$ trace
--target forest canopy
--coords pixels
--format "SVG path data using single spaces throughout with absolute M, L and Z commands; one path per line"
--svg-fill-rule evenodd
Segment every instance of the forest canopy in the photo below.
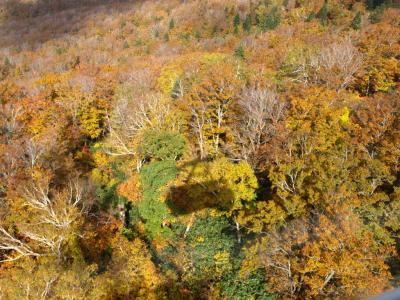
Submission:
M 367 299 L 400 286 L 400 4 L 397 0 L 244 0 L 86 1 L 7 0 L 0 3 L 0 299 L 234 299 Z

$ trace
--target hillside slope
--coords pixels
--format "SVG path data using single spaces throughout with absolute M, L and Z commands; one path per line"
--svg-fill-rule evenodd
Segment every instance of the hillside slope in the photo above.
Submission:
M 400 14 L 398 1 L 312 0 L 186 0 L 146 1 L 8 0 L 1 4 L 0 45 L 0 299 L 364 299 L 399 286 L 400 180 Z

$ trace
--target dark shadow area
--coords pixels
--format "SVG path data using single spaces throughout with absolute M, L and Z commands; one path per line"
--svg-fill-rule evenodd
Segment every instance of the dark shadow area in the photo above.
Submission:
M 189 169 L 189 173 L 185 180 L 185 184 L 178 186 L 174 186 L 170 188 L 170 196 L 167 202 L 168 205 L 175 214 L 188 214 L 207 208 L 216 208 L 220 210 L 229 210 L 233 204 L 234 195 L 232 190 L 229 189 L 227 183 L 223 181 L 207 180 L 207 176 L 211 171 L 208 165 L 204 165 L 204 163 L 198 160 L 194 160 L 182 166 L 179 170 Z M 197 173 L 195 176 L 196 168 L 202 163 L 203 163 L 201 174 Z M 200 174 L 205 179 L 199 182 L 198 178 Z M 196 175 L 196 180 L 193 179 Z
M 400 3 L 400 0 L 365 0 L 366 7 L 369 9 L 374 9 L 382 5 L 397 7 L 399 7 Z
M 135 4 L 142 2 L 141 0 L 39 0 L 33 1 L 7 0 L 2 4 L 0 4 L 0 43 L 1 47 L 20 47 L 24 44 L 25 49 L 27 44 L 31 46 L 40 44 L 50 40 L 65 36 L 76 34 L 86 25 L 88 20 L 93 19 L 91 23 L 97 22 L 93 17 L 100 13 L 110 15 L 128 11 L 135 8 Z
M 170 188 L 171 196 L 167 203 L 174 213 L 181 214 L 188 214 L 206 208 L 216 208 L 220 210 L 229 210 L 232 205 L 233 198 L 234 196 L 232 191 L 224 187 L 224 182 L 210 181 L 206 181 L 201 183 L 182 185 L 184 186 L 174 187 Z
M 269 175 L 268 171 L 260 171 L 255 174 L 258 180 L 259 186 L 259 187 L 256 192 L 257 198 L 257 199 L 261 199 L 264 201 L 273 199 L 272 198 L 273 192 L 273 188 L 271 180 L 269 179 Z

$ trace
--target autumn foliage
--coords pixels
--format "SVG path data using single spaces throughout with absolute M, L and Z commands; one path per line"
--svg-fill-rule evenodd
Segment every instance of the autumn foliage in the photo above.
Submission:
M 400 224 L 400 46 L 399 7 L 396 1 L 252 0 L 80 1 L 8 0 L 0 5 L 0 299 L 365 299 L 399 287 L 400 269 L 399 244 Z

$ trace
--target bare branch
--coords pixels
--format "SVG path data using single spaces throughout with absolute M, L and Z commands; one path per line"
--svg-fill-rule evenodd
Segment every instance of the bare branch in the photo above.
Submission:
M 5 252 L 13 251 L 15 251 L 11 253 L 17 253 L 17 256 L 9 255 L 5 255 L 5 259 L 0 260 L 0 262 L 11 261 L 17 260 L 23 257 L 30 256 L 40 256 L 40 254 L 34 251 L 24 242 L 17 238 L 13 236 L 6 230 L 1 226 L 0 227 L 0 250 L 7 251 Z

